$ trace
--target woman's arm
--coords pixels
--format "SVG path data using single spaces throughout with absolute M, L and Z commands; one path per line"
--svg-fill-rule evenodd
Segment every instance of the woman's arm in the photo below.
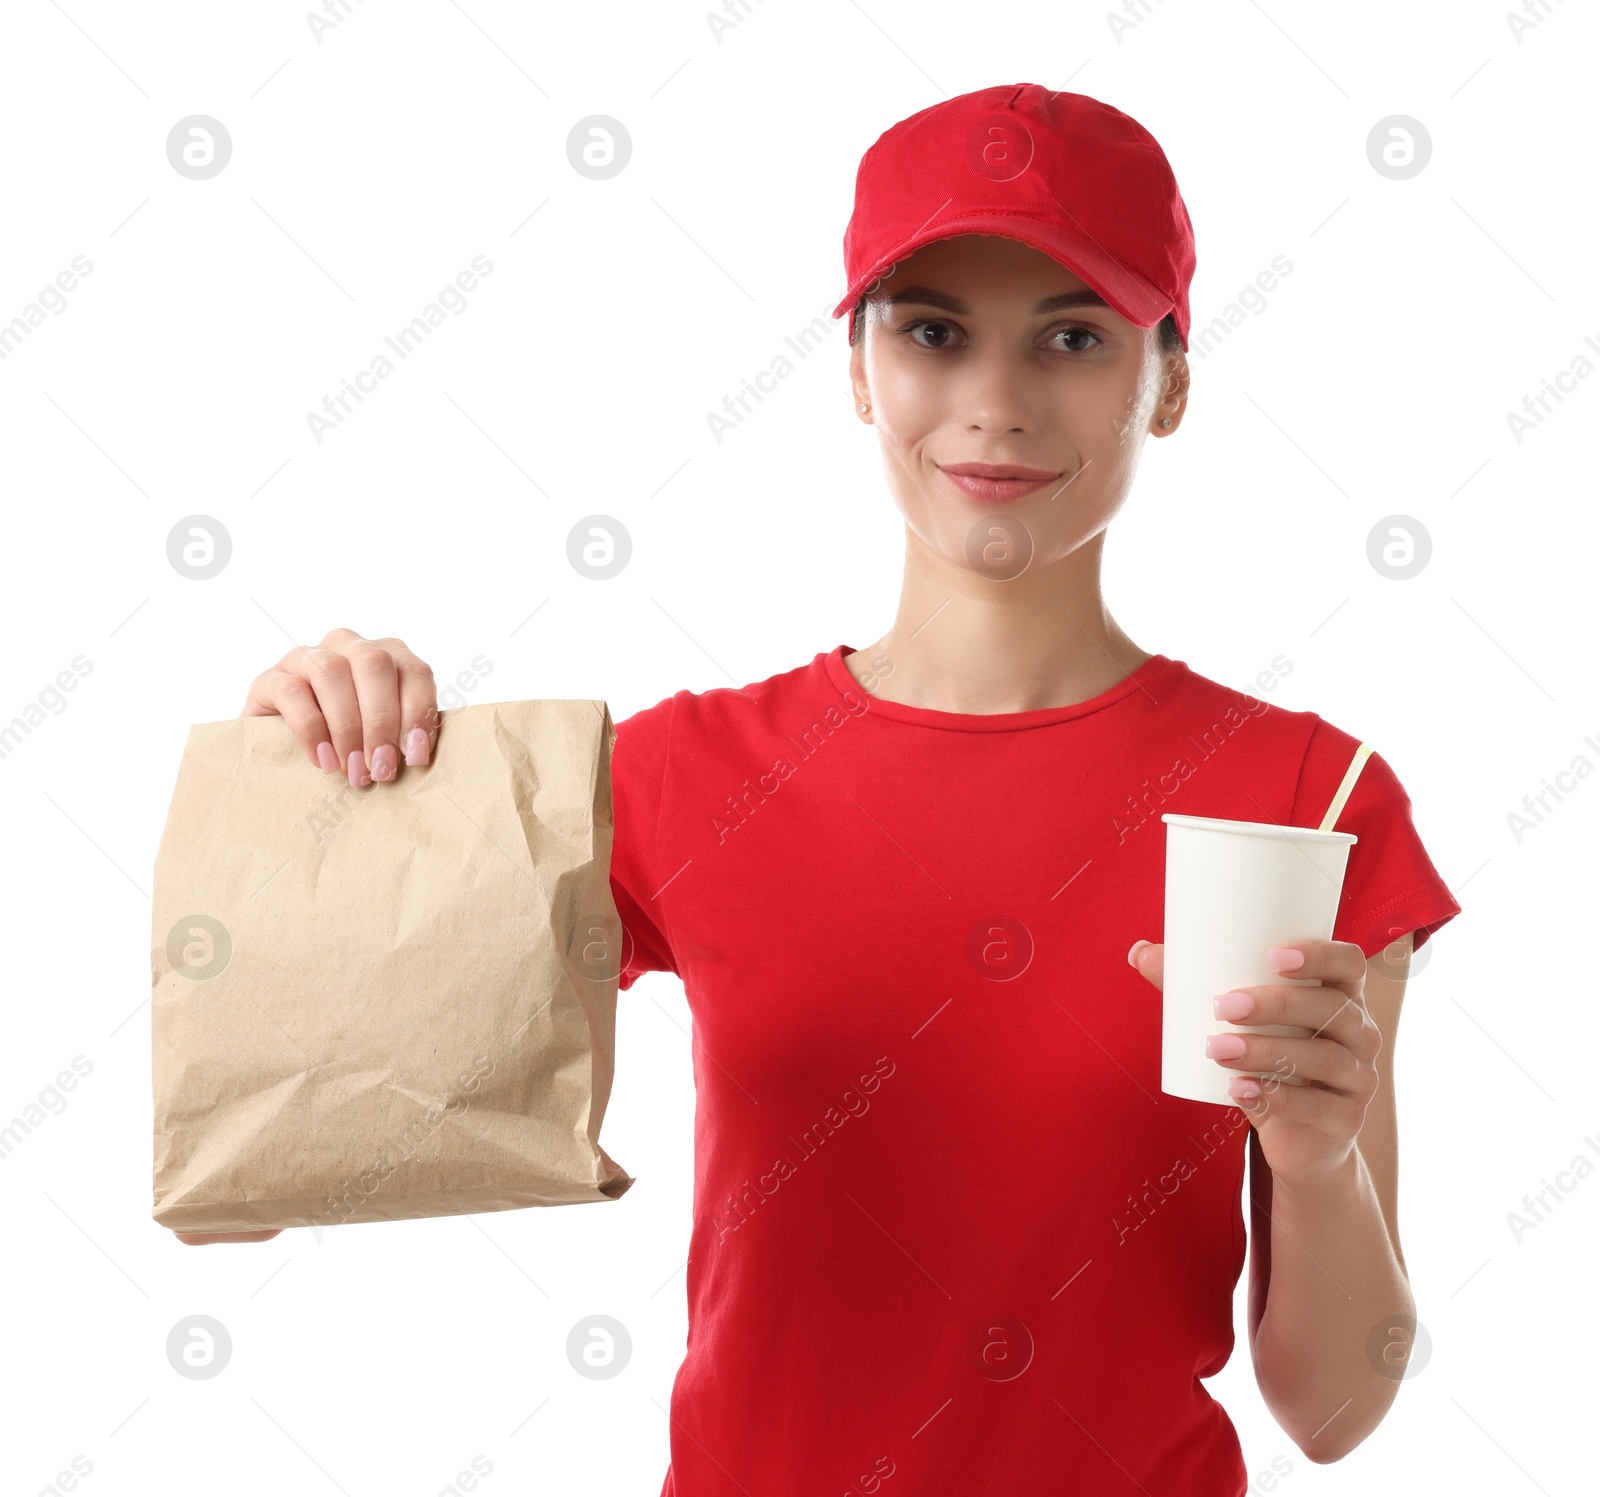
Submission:
M 1324 1182 L 1291 1189 L 1274 1179 L 1254 1128 L 1250 1134 L 1251 1256 L 1249 1288 L 1249 1331 L 1258 1385 L 1275 1417 L 1312 1462 L 1327 1463 L 1344 1457 L 1380 1423 L 1398 1391 L 1411 1345 L 1415 1316 L 1397 1225 L 1398 1152 L 1393 1077 L 1395 1040 L 1412 945 L 1409 933 L 1367 962 L 1363 1000 L 1383 1039 L 1375 1062 L 1380 1079 L 1347 1162 Z

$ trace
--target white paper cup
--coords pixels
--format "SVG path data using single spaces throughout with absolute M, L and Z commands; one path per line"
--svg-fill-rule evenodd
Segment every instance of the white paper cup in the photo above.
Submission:
M 1205 1037 L 1216 1032 L 1306 1037 L 1315 1031 L 1298 1026 L 1238 1024 L 1216 1018 L 1212 998 L 1235 988 L 1269 984 L 1316 985 L 1316 981 L 1278 975 L 1268 966 L 1266 950 L 1303 940 L 1331 939 L 1350 847 L 1358 840 L 1354 834 L 1166 813 L 1166 849 L 1161 1090 L 1169 1096 L 1239 1106 L 1227 1089 L 1234 1076 L 1276 1074 L 1233 1069 L 1205 1055 Z M 1289 1084 L 1305 1084 L 1287 1073 L 1279 1078 Z

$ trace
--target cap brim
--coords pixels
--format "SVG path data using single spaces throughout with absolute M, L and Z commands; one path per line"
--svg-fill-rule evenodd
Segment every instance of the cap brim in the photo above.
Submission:
M 1172 299 L 1087 234 L 1060 225 L 1005 215 L 977 215 L 922 228 L 855 278 L 831 315 L 839 318 L 851 310 L 863 294 L 895 264 L 929 243 L 966 234 L 989 234 L 1014 239 L 1048 255 L 1079 276 L 1120 315 L 1141 329 L 1153 326 L 1174 309 Z

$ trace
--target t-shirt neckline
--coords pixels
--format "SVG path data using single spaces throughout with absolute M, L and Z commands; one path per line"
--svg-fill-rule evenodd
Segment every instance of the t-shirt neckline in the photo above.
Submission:
M 862 688 L 843 661 L 843 655 L 857 653 L 856 647 L 841 644 L 823 656 L 824 670 L 833 685 L 867 701 L 869 714 L 884 720 L 957 731 L 1014 731 L 1046 726 L 1087 716 L 1110 706 L 1147 687 L 1150 681 L 1171 665 L 1183 664 L 1157 652 L 1104 692 L 1083 702 L 1028 711 L 986 714 L 959 713 L 915 706 L 878 698 Z

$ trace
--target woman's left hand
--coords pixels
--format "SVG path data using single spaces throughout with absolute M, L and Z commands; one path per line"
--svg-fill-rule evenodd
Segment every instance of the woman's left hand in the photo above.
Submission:
M 1312 940 L 1269 951 L 1269 965 L 1281 975 L 1318 980 L 1320 987 L 1275 984 L 1240 987 L 1220 996 L 1216 1018 L 1242 1025 L 1294 1025 L 1313 1031 L 1311 1038 L 1238 1034 L 1220 1028 L 1207 1042 L 1207 1051 L 1218 1065 L 1237 1075 L 1229 1089 L 1255 1129 L 1274 1178 L 1289 1187 L 1316 1186 L 1349 1162 L 1369 1104 L 1380 1085 L 1376 1061 L 1383 1040 L 1363 1001 L 1367 958 L 1354 943 Z M 1164 947 L 1141 941 L 1129 952 L 1130 963 L 1160 990 L 1162 986 Z M 1301 1079 L 1304 1086 L 1282 1080 L 1289 1075 Z

